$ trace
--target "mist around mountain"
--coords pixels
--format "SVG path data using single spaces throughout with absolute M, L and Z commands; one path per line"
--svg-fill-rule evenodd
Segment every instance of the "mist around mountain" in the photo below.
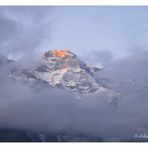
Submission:
M 50 70 L 42 65 L 43 63 L 32 61 L 28 67 L 28 61 L 23 60 L 3 63 L 0 68 L 0 126 L 1 132 L 0 136 L 1 141 L 91 141 L 147 141 L 147 138 L 140 138 L 140 134 L 145 136 L 147 133 L 147 90 L 147 71 L 144 66 L 147 60 L 147 51 L 143 49 L 137 50 L 135 49 L 136 52 L 125 59 L 117 61 L 111 60 L 109 66 L 103 68 L 92 74 L 87 71 L 90 77 L 94 79 L 91 83 L 95 81 L 98 85 L 108 90 L 103 93 L 97 92 L 88 93 L 84 95 L 80 95 L 76 92 L 58 85 L 49 85 L 48 81 L 34 77 L 34 71 L 46 70 Z M 8 60 L 5 56 L 1 61 L 6 61 Z M 46 69 L 40 69 L 40 64 Z M 17 72 L 22 75 L 18 77 Z M 14 77 L 11 76 L 16 72 Z

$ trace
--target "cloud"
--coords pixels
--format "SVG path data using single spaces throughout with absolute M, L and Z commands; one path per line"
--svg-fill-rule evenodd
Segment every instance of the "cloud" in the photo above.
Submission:
M 97 50 L 99 51 L 96 50 L 92 52 L 93 54 L 93 62 L 95 63 L 99 63 L 100 62 L 104 67 L 108 67 L 106 66 L 111 65 L 112 61 L 113 63 L 114 57 L 113 53 L 109 50 L 105 49 L 106 50 Z
M 143 49 L 134 49 L 135 52 L 131 52 L 128 57 L 118 60 L 118 62 L 112 60 L 113 66 L 112 64 L 106 69 L 102 70 L 102 76 L 106 77 L 111 80 L 111 90 L 115 91 L 119 91 L 121 94 L 121 101 L 120 101 L 117 109 L 113 111 L 111 106 L 108 101 L 107 95 L 96 94 L 92 94 L 87 96 L 81 100 L 77 100 L 75 94 L 66 90 L 54 89 L 50 89 L 46 87 L 35 84 L 35 85 L 11 80 L 6 75 L 9 71 L 14 65 L 9 64 L 1 69 L 0 100 L 0 127 L 3 128 L 5 127 L 23 129 L 37 131 L 55 131 L 59 132 L 63 131 L 81 133 L 86 134 L 92 136 L 97 136 L 102 138 L 107 141 L 126 141 L 131 139 L 133 140 L 136 133 L 142 132 L 146 132 L 147 128 L 148 119 L 147 118 L 147 83 L 147 79 L 146 75 L 147 71 L 146 67 L 144 68 L 145 63 L 147 60 L 147 51 Z M 135 81 L 128 81 L 129 79 Z M 142 67 L 139 65 L 143 65 Z
M 0 128 L 11 128 L 24 129 L 32 131 L 44 131 L 61 132 L 80 133 L 89 135 L 94 136 L 103 137 L 107 135 L 106 128 L 109 128 L 108 121 L 114 114 L 109 104 L 108 103 L 108 99 L 103 96 L 105 95 L 92 95 L 88 96 L 82 100 L 78 100 L 73 93 L 66 90 L 58 89 L 53 89 L 36 84 L 35 85 L 31 83 L 27 84 L 22 82 L 9 79 L 6 74 L 13 65 L 8 65 L 8 67 L 6 66 L 4 70 L 2 67 L 1 71 L 4 73 L 2 79 L 0 86 Z M 40 87 L 44 87 L 40 89 Z M 106 124 L 106 126 L 103 125 Z
M 115 124 L 111 126 L 109 127 L 111 128 L 115 130 L 118 130 L 118 137 L 123 140 L 126 137 L 130 138 L 128 139 L 133 139 L 132 135 L 136 134 L 137 133 L 148 133 L 147 128 L 147 121 L 148 123 L 147 114 L 147 95 L 148 97 L 147 89 L 148 85 L 147 84 L 148 80 L 147 76 L 148 74 L 148 70 L 146 66 L 146 64 L 148 61 L 147 56 L 148 58 L 148 51 L 146 47 L 145 48 L 138 46 L 131 46 L 133 47 L 129 47 L 126 51 L 127 55 L 123 58 L 113 59 L 108 61 L 107 66 L 107 67 L 103 69 L 100 73 L 96 74 L 96 78 L 99 80 L 104 79 L 104 83 L 106 83 L 106 86 L 113 90 L 117 91 L 121 93 L 121 102 L 120 102 L 117 110 L 118 114 L 117 120 L 111 121 Z M 101 62 L 99 58 L 98 57 L 98 61 Z M 116 125 L 115 129 L 114 129 L 114 125 L 115 125 Z M 108 53 L 105 54 L 108 55 Z M 124 128 L 124 130 L 121 129 Z
M 139 80 L 143 81 L 147 81 L 148 70 L 147 69 L 145 66 L 145 65 L 148 61 L 147 57 L 148 55 L 148 50 L 147 50 L 144 48 L 136 46 L 135 48 L 135 46 L 130 48 L 127 51 L 128 55 L 124 58 L 115 60 L 113 63 L 111 63 L 107 70 L 107 72 L 109 72 L 111 76 L 114 76 L 115 78 L 126 79 Z
M 50 44 L 51 40 L 50 34 L 51 30 L 52 19 L 50 18 L 51 8 L 49 7 L 41 8 L 43 7 L 0 7 L 0 27 L 1 25 L 0 32 L 1 35 L 0 40 L 1 44 L 0 46 L 0 50 L 3 54 L 7 55 L 11 54 L 12 55 L 17 56 L 20 54 L 25 57 L 25 58 L 29 56 L 29 58 L 36 53 L 42 48 L 44 44 Z
M 1 82 L 0 89 L 0 128 L 11 128 L 24 129 L 32 131 L 43 131 L 79 133 L 86 134 L 90 136 L 97 136 L 102 138 L 105 140 L 124 140 L 128 139 L 133 136 L 133 128 L 137 126 L 139 119 L 136 118 L 132 120 L 129 116 L 131 111 L 128 112 L 124 110 L 125 105 L 119 106 L 119 109 L 115 112 L 113 112 L 108 100 L 104 95 L 98 94 L 93 94 L 86 97 L 81 100 L 77 100 L 76 95 L 66 90 L 52 89 L 47 88 L 49 87 L 44 87 L 44 89 L 36 89 L 38 88 L 37 84 L 33 85 L 27 85 L 26 83 L 18 82 L 5 78 L 2 84 Z M 135 123 L 133 126 L 133 121 Z
M 52 24 L 50 16 L 51 11 L 48 7 L 44 8 L 24 7 L 6 7 L 4 8 L 0 7 L 0 43 L 0 51 L 7 55 L 12 54 L 15 56 L 20 53 L 24 55 L 24 58 L 15 63 L 9 64 L 5 67 L 1 67 L 0 72 L 0 127 L 3 128 L 9 127 L 10 128 L 16 128 L 39 131 L 66 131 L 82 133 L 90 135 L 94 135 L 102 138 L 105 140 L 123 141 L 133 139 L 134 134 L 138 132 L 142 132 L 141 128 L 147 131 L 147 125 L 148 121 L 147 116 L 147 78 L 148 72 L 146 64 L 148 61 L 148 51 L 140 47 L 130 47 L 127 53 L 129 55 L 121 59 L 115 59 L 113 54 L 109 50 L 95 51 L 92 59 L 95 63 L 100 62 L 104 65 L 104 69 L 95 76 L 99 79 L 106 77 L 110 82 L 110 89 L 115 91 L 119 91 L 122 95 L 121 101 L 117 109 L 113 112 L 108 100 L 104 95 L 96 94 L 89 95 L 82 100 L 77 100 L 75 95 L 71 92 L 64 90 L 44 88 L 39 91 L 38 89 L 38 85 L 26 84 L 25 83 L 11 80 L 7 77 L 9 70 L 16 66 L 21 66 L 26 67 L 38 64 L 36 60 L 37 59 L 36 55 L 45 42 L 50 42 L 51 23 Z

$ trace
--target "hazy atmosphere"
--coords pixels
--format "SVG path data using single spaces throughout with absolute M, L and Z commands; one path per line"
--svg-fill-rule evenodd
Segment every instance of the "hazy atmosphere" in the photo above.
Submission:
M 0 7 L 0 128 L 21 129 L 30 131 L 47 132 L 65 132 L 86 134 L 90 136 L 94 136 L 100 138 L 104 141 L 148 141 L 148 138 L 140 139 L 139 134 L 148 134 L 148 118 L 147 113 L 148 97 L 148 69 L 146 65 L 148 62 L 148 44 L 147 40 L 148 36 L 148 7 L 82 7 L 54 7 Z M 85 70 L 83 71 L 90 80 L 91 86 L 103 88 L 103 93 L 98 91 L 94 93 L 82 94 L 80 96 L 78 91 L 72 91 L 64 86 L 68 83 L 63 83 L 64 77 L 60 82 L 60 88 L 56 87 L 48 88 L 42 81 L 36 82 L 40 79 L 49 84 L 49 80 L 45 81 L 45 77 L 39 75 L 36 70 L 40 63 L 39 60 L 46 51 L 54 49 L 58 49 L 62 50 L 66 48 L 74 54 L 80 59 L 90 66 L 89 70 L 93 70 L 91 66 L 101 69 L 92 75 Z M 34 81 L 28 79 L 24 81 L 20 81 L 20 77 L 11 79 L 14 69 L 20 70 L 24 69 L 28 72 L 40 77 Z M 5 65 L 1 64 L 7 59 L 14 61 Z M 72 77 L 73 81 L 68 84 L 72 85 L 75 78 Z M 57 77 L 54 82 L 57 83 L 58 79 Z M 83 88 L 89 83 L 87 81 Z M 71 78 L 66 77 L 68 81 Z

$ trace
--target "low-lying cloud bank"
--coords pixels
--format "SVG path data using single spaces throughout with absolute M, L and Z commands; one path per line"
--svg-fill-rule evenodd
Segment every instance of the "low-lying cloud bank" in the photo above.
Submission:
M 129 56 L 124 59 L 117 61 L 119 62 L 113 61 L 111 62 L 111 66 L 101 72 L 100 72 L 103 76 L 112 79 L 112 88 L 117 91 L 121 92 L 122 96 L 117 109 L 113 111 L 111 106 L 109 103 L 107 98 L 98 94 L 90 95 L 81 100 L 77 100 L 75 94 L 72 93 L 65 90 L 54 89 L 50 89 L 46 88 L 39 91 L 35 91 L 23 83 L 19 82 L 15 82 L 3 77 L 0 87 L 0 124 L 1 128 L 7 127 L 12 128 L 18 128 L 30 130 L 41 131 L 66 131 L 82 133 L 103 138 L 105 140 L 113 140 L 118 141 L 129 140 L 134 139 L 134 135 L 138 133 L 147 133 L 147 125 L 148 121 L 147 114 L 148 95 L 147 88 L 147 70 L 146 65 L 148 52 L 143 49 L 136 50 Z M 119 82 L 120 88 L 115 85 Z M 98 75 L 100 77 L 99 72 Z M 1 76 L 5 76 L 4 74 Z

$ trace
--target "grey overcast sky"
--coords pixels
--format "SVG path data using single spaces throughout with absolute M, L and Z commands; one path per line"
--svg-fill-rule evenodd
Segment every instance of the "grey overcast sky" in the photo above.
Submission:
M 34 50 L 44 52 L 42 51 L 53 49 L 60 49 L 67 48 L 73 51 L 81 57 L 85 59 L 88 59 L 92 53 L 92 51 L 109 50 L 113 52 L 117 57 L 123 57 L 128 53 L 126 49 L 130 50 L 130 47 L 137 46 L 147 48 L 148 44 L 147 40 L 148 34 L 148 7 L 113 7 L 109 6 L 103 7 L 104 6 L 94 7 L 53 7 L 0 7 L 0 33 L 1 35 L 0 40 L 1 44 L 0 47 L 1 52 L 10 55 L 10 54 L 17 57 L 22 52 L 28 51 L 29 54 L 33 53 Z

